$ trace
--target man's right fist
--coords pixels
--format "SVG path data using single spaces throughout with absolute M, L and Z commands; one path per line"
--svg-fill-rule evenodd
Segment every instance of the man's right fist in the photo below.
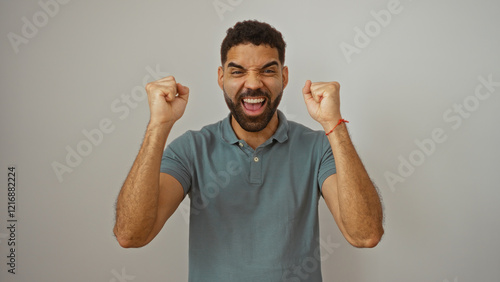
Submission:
M 150 123 L 169 124 L 173 125 L 173 123 L 179 119 L 183 114 L 187 104 L 189 95 L 189 88 L 176 82 L 174 76 L 170 76 L 148 83 L 145 88 L 147 92 L 150 111 Z

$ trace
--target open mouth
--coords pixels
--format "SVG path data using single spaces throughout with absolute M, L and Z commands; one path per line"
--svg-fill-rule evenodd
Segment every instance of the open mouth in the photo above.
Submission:
M 246 98 L 242 99 L 243 108 L 244 108 L 248 115 L 257 115 L 261 113 L 264 109 L 265 107 L 266 99 L 262 97 L 258 97 L 260 98 Z

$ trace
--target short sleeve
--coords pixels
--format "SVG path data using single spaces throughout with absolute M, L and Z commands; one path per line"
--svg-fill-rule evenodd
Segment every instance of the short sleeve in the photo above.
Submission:
M 168 145 L 163 154 L 161 163 L 160 172 L 168 174 L 172 176 L 180 182 L 182 186 L 184 191 L 184 196 L 188 193 L 190 189 L 192 181 L 192 177 L 190 168 L 192 165 L 190 164 L 191 160 L 189 153 L 189 144 L 192 144 L 186 140 L 188 136 L 184 135 L 176 139 Z
M 318 175 L 318 182 L 320 191 L 321 191 L 323 183 L 328 177 L 336 173 L 336 169 L 335 162 L 330 143 L 329 142 L 327 137 L 323 134 L 322 135 L 323 140 L 322 145 L 322 153 Z

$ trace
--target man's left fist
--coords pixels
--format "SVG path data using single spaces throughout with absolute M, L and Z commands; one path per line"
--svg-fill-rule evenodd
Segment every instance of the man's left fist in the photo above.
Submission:
M 309 80 L 307 80 L 302 90 L 305 102 L 309 113 L 313 119 L 317 121 L 325 128 L 329 128 L 332 124 L 334 125 L 342 118 L 340 112 L 340 99 L 339 94 L 340 84 L 337 82 L 315 82 L 313 83 Z

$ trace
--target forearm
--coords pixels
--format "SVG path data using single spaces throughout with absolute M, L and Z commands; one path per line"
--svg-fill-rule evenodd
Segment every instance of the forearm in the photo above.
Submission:
M 116 207 L 116 220 L 114 232 L 121 245 L 134 245 L 138 242 L 142 242 L 146 240 L 152 229 L 155 223 L 158 211 L 159 184 L 161 160 L 164 147 L 172 125 L 162 125 L 149 123 L 147 128 L 142 146 L 124 183 L 118 197 Z
M 337 175 L 337 186 L 338 206 L 341 220 L 346 230 L 353 240 L 358 240 L 365 243 L 371 240 L 378 242 L 383 233 L 382 221 L 383 219 L 382 208 L 379 196 L 354 147 L 351 140 L 345 123 L 340 123 L 328 137 L 335 160 Z M 324 126 L 330 130 L 334 124 Z

